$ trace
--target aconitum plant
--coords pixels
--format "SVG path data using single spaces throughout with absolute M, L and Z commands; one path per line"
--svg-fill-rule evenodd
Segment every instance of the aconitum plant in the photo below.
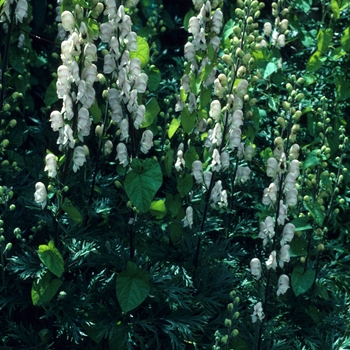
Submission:
M 342 0 L 312 4 L 298 1 L 265 3 L 258 0 L 200 0 L 172 2 L 165 0 L 1 0 L 0 5 L 1 30 L 0 119 L 0 273 L 1 349 L 247 349 L 345 349 L 350 343 L 348 320 L 350 281 L 348 268 L 349 242 L 349 102 L 350 6 Z

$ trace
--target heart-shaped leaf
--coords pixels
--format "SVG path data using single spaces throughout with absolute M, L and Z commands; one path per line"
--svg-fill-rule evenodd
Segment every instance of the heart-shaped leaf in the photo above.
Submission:
M 315 279 L 315 271 L 313 270 L 309 270 L 305 271 L 303 266 L 301 265 L 297 265 L 294 269 L 291 277 L 292 281 L 292 288 L 296 296 L 297 296 L 306 292 L 312 285 Z

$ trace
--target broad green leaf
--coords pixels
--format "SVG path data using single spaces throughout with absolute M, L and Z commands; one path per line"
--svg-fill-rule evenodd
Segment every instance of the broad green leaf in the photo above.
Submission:
M 303 170 L 305 170 L 311 167 L 313 167 L 319 164 L 320 164 L 321 160 L 319 156 L 318 155 L 318 150 L 313 150 L 315 151 L 310 152 L 307 157 L 305 161 L 303 163 Z
M 193 146 L 191 146 L 186 152 L 184 156 L 186 168 L 188 168 L 190 171 L 192 168 L 192 164 L 194 161 L 199 159 L 199 157 L 197 153 L 196 148 Z
M 174 118 L 173 118 L 170 124 L 168 131 L 168 136 L 170 140 L 173 137 L 180 125 L 180 121 L 178 119 Z
M 324 31 L 320 28 L 316 38 L 317 42 L 317 48 L 320 53 L 324 53 L 328 48 L 331 42 L 332 36 L 333 36 L 333 32 L 332 29 L 328 28 Z
M 310 85 L 316 82 L 317 78 L 312 74 L 311 73 L 307 73 L 303 75 L 303 77 L 305 80 L 305 85 Z
M 170 149 L 169 149 L 166 154 L 164 158 L 164 162 L 166 174 L 169 178 L 170 177 L 174 160 L 174 150 Z
M 167 214 L 167 210 L 165 204 L 166 203 L 162 200 L 158 200 L 156 201 L 152 201 L 149 209 L 150 213 L 155 216 L 156 219 L 161 219 Z
M 181 207 L 181 199 L 179 194 L 177 193 L 174 197 L 172 194 L 168 193 L 166 195 L 166 200 L 165 204 L 167 209 L 174 218 L 177 216 Z
M 196 116 L 195 112 L 194 112 L 190 114 L 187 107 L 186 107 L 182 110 L 181 117 L 181 124 L 185 133 L 190 133 L 194 127 L 195 125 Z
M 321 210 L 321 205 L 319 202 L 315 201 L 316 202 L 304 202 L 304 205 L 306 209 L 308 209 L 311 215 L 314 219 L 316 223 L 321 227 L 325 218 L 325 212 Z
M 302 231 L 310 229 L 312 229 L 312 225 L 309 224 L 309 218 L 307 217 L 299 217 L 295 219 L 290 222 L 295 226 L 297 232 L 298 231 Z
M 55 295 L 59 289 L 62 283 L 62 281 L 58 279 L 53 279 L 55 280 L 50 281 L 50 273 L 48 272 L 43 275 L 43 277 L 38 281 L 34 281 L 32 285 L 31 293 L 31 297 L 33 305 L 39 306 L 47 303 L 51 301 L 51 300 Z
M 161 79 L 161 75 L 160 70 L 156 67 L 152 66 L 148 72 L 147 73 L 148 77 L 148 81 L 147 85 L 149 90 L 151 91 L 155 91 L 158 89 Z
M 96 125 L 101 119 L 102 113 L 98 105 L 97 100 L 95 100 L 94 104 L 89 108 L 89 112 L 92 116 L 93 117 L 93 121 Z
M 144 271 L 138 268 L 135 263 L 129 261 L 127 264 L 127 268 L 117 276 L 116 283 L 116 293 L 118 301 L 123 311 L 124 312 L 128 312 L 134 309 L 140 305 L 147 297 L 150 291 L 149 275 L 147 271 Z
M 332 181 L 329 176 L 326 176 L 321 174 L 321 186 L 326 190 L 331 193 L 333 193 L 333 185 Z
M 210 87 L 206 88 L 203 87 L 201 90 L 200 95 L 200 107 L 201 109 L 206 107 L 211 101 L 211 89 Z
M 301 265 L 297 265 L 294 269 L 292 273 L 291 279 L 292 281 L 292 288 L 296 296 L 298 296 L 301 294 L 305 293 L 312 285 L 314 281 L 315 277 L 315 272 L 314 270 L 310 270 L 304 271 L 304 267 Z
M 307 13 L 310 11 L 312 3 L 312 0 L 295 0 L 292 4 L 292 6 L 294 6 L 304 13 L 306 14 Z
M 137 58 L 140 60 L 141 64 L 141 68 L 144 68 L 147 64 L 149 61 L 150 55 L 150 51 L 149 46 L 146 40 L 143 38 L 139 36 L 137 36 L 137 50 L 135 51 L 131 51 L 130 54 L 130 60 L 133 58 Z
M 290 247 L 290 256 L 306 256 L 307 254 L 307 248 L 308 242 L 302 237 L 295 236 L 291 242 L 289 243 Z
M 66 197 L 62 206 L 63 211 L 67 213 L 70 218 L 74 221 L 74 223 L 78 224 L 82 223 L 83 219 L 79 211 L 73 205 L 71 201 L 67 198 Z
M 227 21 L 224 27 L 222 33 L 224 41 L 225 40 L 227 39 L 233 34 L 233 30 L 235 23 L 232 19 L 231 19 Z
M 135 207 L 142 213 L 147 212 L 151 204 L 153 198 L 156 193 L 162 184 L 162 174 L 160 166 L 158 162 L 152 158 L 147 158 L 142 162 L 142 166 L 139 172 L 133 168 L 126 176 L 124 184 L 125 190 L 129 198 Z
M 195 15 L 195 11 L 194 13 L 193 9 L 190 9 L 186 14 L 184 18 L 184 28 L 187 32 L 188 28 L 188 26 L 190 18 Z
M 145 120 L 141 125 L 141 128 L 145 128 L 151 125 L 155 120 L 160 111 L 160 107 L 155 97 L 152 97 L 147 103 L 146 105 Z
M 263 77 L 265 79 L 267 78 L 278 70 L 278 62 L 277 58 L 273 57 L 267 64 L 264 70 Z
M 321 68 L 321 67 L 323 63 L 326 59 L 326 57 L 321 57 L 321 52 L 317 51 L 309 58 L 309 59 L 306 65 L 306 70 L 312 72 L 314 72 Z
M 185 174 L 184 178 L 182 175 L 179 176 L 177 185 L 177 189 L 180 194 L 181 198 L 182 198 L 189 194 L 189 193 L 193 186 L 193 179 L 192 175 L 188 174 Z
M 47 107 L 49 107 L 53 105 L 54 103 L 58 101 L 57 90 L 56 85 L 56 81 L 58 80 L 54 79 L 49 85 L 46 91 L 45 96 L 44 102 Z
M 64 261 L 62 256 L 58 250 L 54 245 L 54 243 L 52 240 L 47 244 L 49 245 L 40 245 L 38 250 L 38 254 L 41 261 L 48 269 L 50 271 L 58 277 L 61 277 L 64 271 Z
M 331 0 L 331 8 L 333 15 L 333 19 L 338 20 L 340 16 L 340 10 L 337 0 Z
M 343 101 L 347 100 L 350 96 L 350 82 L 344 79 L 346 78 L 343 77 L 338 77 L 340 78 L 336 79 L 337 93 L 337 100 L 339 101 Z
M 350 27 L 347 27 L 344 31 L 340 41 L 341 42 L 341 46 L 345 51 L 349 51 L 350 49 Z

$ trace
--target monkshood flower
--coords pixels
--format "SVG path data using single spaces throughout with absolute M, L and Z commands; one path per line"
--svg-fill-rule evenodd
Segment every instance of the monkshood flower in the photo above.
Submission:
M 203 173 L 204 181 L 204 183 L 207 189 L 209 189 L 212 177 L 212 173 L 211 171 L 207 171 Z
M 190 206 L 189 205 L 186 209 L 186 214 L 184 218 L 182 220 L 184 228 L 185 227 L 190 227 L 188 228 L 192 229 L 193 223 L 193 208 Z
M 141 152 L 145 154 L 147 154 L 152 147 L 153 145 L 153 134 L 151 130 L 145 130 L 142 135 L 141 142 Z
M 282 246 L 279 253 L 279 265 L 282 269 L 284 265 L 284 263 L 290 262 L 290 252 L 289 254 L 290 246 L 286 244 Z
M 261 263 L 259 259 L 255 258 L 253 258 L 250 262 L 250 267 L 251 273 L 254 277 L 256 280 L 260 279 L 261 275 Z
M 278 163 L 276 159 L 274 158 L 269 158 L 267 161 L 267 165 L 266 172 L 267 176 L 272 178 L 274 179 L 276 178 L 279 171 Z
M 86 161 L 86 149 L 82 146 L 76 146 L 73 152 L 73 171 L 76 172 Z
M 285 221 L 287 218 L 287 206 L 282 202 L 284 201 L 280 200 L 279 212 L 277 221 L 279 225 L 284 225 Z
M 65 30 L 66 31 L 73 32 L 75 28 L 75 23 L 76 25 L 75 19 L 73 15 L 70 11 L 64 11 L 61 15 L 61 19 L 62 25 Z
M 127 118 L 125 118 L 121 121 L 120 126 L 120 130 L 121 134 L 120 137 L 120 141 L 126 140 L 127 141 L 129 137 L 129 123 Z
M 221 105 L 220 101 L 216 100 L 214 100 L 213 102 L 212 100 L 210 107 L 209 116 L 213 118 L 215 121 L 219 121 L 221 116 Z
M 183 157 L 183 152 L 180 148 L 177 152 L 177 159 L 175 163 L 175 168 L 177 171 L 181 171 L 184 167 L 185 165 L 185 161 Z
M 15 11 L 16 19 L 21 23 L 22 23 L 24 18 L 27 17 L 28 8 L 28 4 L 26 0 L 18 0 L 17 3 Z
M 223 151 L 220 155 L 221 164 L 221 168 L 223 171 L 227 169 L 229 167 L 230 163 L 230 158 L 229 154 L 225 151 Z
M 83 142 L 84 140 L 84 136 L 88 136 L 90 134 L 90 130 L 91 122 L 89 111 L 84 107 L 83 107 L 79 110 L 78 115 L 78 126 L 77 124 L 78 136 L 79 140 Z
M 278 190 L 276 185 L 275 183 L 271 183 L 268 188 L 265 188 L 264 190 L 262 202 L 265 205 L 271 205 L 275 203 L 277 199 L 277 194 Z
M 244 159 L 249 162 L 250 161 L 251 161 L 253 157 L 255 152 L 255 148 L 251 145 L 249 145 L 245 147 L 244 152 Z
M 298 159 L 299 155 L 300 147 L 298 144 L 294 144 L 290 147 L 289 154 L 290 159 L 295 160 L 293 159 Z
M 71 128 L 68 124 L 65 124 L 64 127 L 59 129 L 59 137 L 57 141 L 57 145 L 58 143 L 59 145 L 60 152 L 68 146 L 70 148 L 74 148 L 75 142 L 73 135 L 73 132 Z
M 286 275 L 282 274 L 279 278 L 278 282 L 278 286 L 277 295 L 278 296 L 282 294 L 285 294 L 288 289 L 290 288 L 289 283 L 289 277 Z
M 55 155 L 50 153 L 45 157 L 46 167 L 45 165 L 44 171 L 48 171 L 48 177 L 50 177 L 55 178 L 57 174 L 57 164 L 56 157 Z
M 269 259 L 265 262 L 267 269 L 273 268 L 272 269 L 276 270 L 277 264 L 277 260 L 276 255 L 277 257 L 276 251 L 272 251 L 270 255 L 269 254 Z
M 263 320 L 265 316 L 263 311 L 262 304 L 263 303 L 259 302 L 254 306 L 254 311 L 252 315 L 251 314 L 252 319 L 252 323 L 254 323 L 259 319 L 261 321 Z
M 197 184 L 202 184 L 203 182 L 203 166 L 201 161 L 197 160 L 192 163 L 192 173 L 191 173 L 194 177 L 196 181 Z
M 265 246 L 268 242 L 268 241 L 274 237 L 275 233 L 274 227 L 275 229 L 275 224 L 271 216 L 268 216 L 264 221 L 260 222 L 260 225 L 259 238 L 263 239 L 263 246 Z
M 216 172 L 220 171 L 221 167 L 221 158 L 218 150 L 216 149 L 215 148 L 212 155 L 212 159 L 211 166 L 210 166 L 212 171 L 216 171 Z
M 297 179 L 300 173 L 299 168 L 299 161 L 295 159 L 291 161 L 288 168 L 288 172 L 290 173 L 290 172 L 294 173 L 294 174 Z
M 25 36 L 23 33 L 21 33 L 18 38 L 18 43 L 17 47 L 19 48 L 22 48 L 24 46 Z
M 291 242 L 294 236 L 295 231 L 295 227 L 292 223 L 288 223 L 284 226 L 282 234 L 282 238 L 280 242 L 281 246 L 282 246 L 287 243 Z
M 286 192 L 290 191 L 290 190 L 295 188 L 296 178 L 294 174 L 295 173 L 288 173 L 285 178 L 284 181 L 284 189 L 283 187 L 284 192 Z
M 36 203 L 41 205 L 42 209 L 44 209 L 47 203 L 47 193 L 45 185 L 41 182 L 37 182 L 35 186 L 36 191 L 35 191 L 34 195 L 34 199 Z
M 243 167 L 239 166 L 236 173 L 237 181 L 243 184 L 244 183 L 250 179 L 250 177 L 251 171 L 249 167 Z
M 128 158 L 127 149 L 126 145 L 123 143 L 119 143 L 116 148 L 117 153 L 116 160 L 119 160 L 119 164 L 122 164 L 124 168 L 125 167 L 129 164 Z
M 112 153 L 113 145 L 112 141 L 108 140 L 107 140 L 104 145 L 104 155 L 107 156 L 111 154 Z
M 63 121 L 62 114 L 58 111 L 53 111 L 52 113 L 51 111 L 50 118 L 51 126 L 53 130 L 53 131 L 57 131 L 61 128 L 62 128 L 64 124 Z
M 296 188 L 292 188 L 286 192 L 285 201 L 288 207 L 293 207 L 297 204 L 297 200 L 298 192 Z

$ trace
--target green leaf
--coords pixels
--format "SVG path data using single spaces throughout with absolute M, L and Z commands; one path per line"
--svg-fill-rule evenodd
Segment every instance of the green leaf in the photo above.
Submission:
M 349 51 L 350 49 L 350 27 L 347 27 L 344 31 L 340 41 L 341 42 L 341 46 L 345 51 Z
M 178 179 L 177 189 L 180 194 L 181 198 L 185 197 L 189 193 L 193 186 L 193 179 L 192 175 L 188 174 L 186 174 L 183 178 L 181 174 Z
M 194 127 L 195 125 L 196 113 L 194 112 L 190 114 L 187 107 L 186 107 L 182 110 L 181 117 L 181 124 L 185 133 L 190 133 Z
M 306 209 L 308 209 L 311 215 L 314 219 L 316 223 L 321 227 L 325 218 L 325 212 L 321 210 L 321 204 L 316 201 L 314 202 L 304 202 L 304 205 Z
M 309 59 L 306 65 L 306 70 L 312 72 L 314 72 L 321 68 L 321 67 L 323 63 L 326 59 L 326 57 L 321 57 L 321 52 L 317 51 L 309 58 Z
M 337 0 L 331 0 L 331 8 L 333 15 L 333 19 L 338 20 L 340 16 L 340 10 Z
M 264 68 L 263 78 L 265 79 L 267 78 L 278 70 L 278 59 L 274 57 L 266 64 L 265 70 Z
M 65 198 L 62 208 L 74 222 L 74 223 L 78 224 L 82 223 L 83 219 L 79 211 L 73 205 L 71 201 L 67 198 Z
M 180 121 L 178 119 L 174 118 L 173 118 L 169 126 L 168 132 L 168 136 L 170 140 L 173 137 L 180 125 Z
M 195 13 L 193 9 L 190 9 L 186 14 L 184 18 L 184 28 L 187 32 L 188 28 L 188 26 L 190 18 L 194 15 L 195 15 Z
M 239 337 L 233 337 L 231 344 L 230 342 L 230 347 L 235 349 L 236 350 L 251 350 L 251 349 L 243 339 Z
M 167 214 L 167 210 L 165 204 L 166 203 L 162 200 L 158 200 L 156 201 L 152 201 L 149 209 L 150 213 L 155 216 L 156 219 L 161 219 Z
M 89 109 L 89 113 L 92 115 L 93 119 L 93 122 L 96 124 L 100 122 L 102 114 L 101 110 L 100 110 L 96 99 L 94 103 Z
M 56 81 L 58 80 L 54 79 L 49 85 L 46 91 L 45 96 L 44 102 L 47 107 L 49 107 L 53 105 L 54 103 L 58 101 L 57 90 L 56 85 Z
M 147 85 L 149 90 L 151 91 L 155 91 L 158 89 L 161 79 L 161 75 L 160 70 L 156 67 L 151 67 L 149 71 L 147 73 L 148 77 L 148 81 Z
M 31 293 L 31 297 L 33 305 L 39 306 L 50 302 L 57 292 L 62 284 L 62 280 L 56 279 L 50 281 L 50 275 L 47 271 L 39 281 L 34 281 L 32 285 Z
M 211 89 L 210 87 L 206 88 L 203 87 L 201 90 L 200 95 L 200 109 L 205 108 L 211 101 Z
M 227 39 L 233 34 L 233 30 L 235 23 L 232 19 L 231 19 L 227 21 L 224 27 L 222 33 L 224 41 L 225 40 Z
M 278 107 L 276 103 L 275 99 L 270 96 L 268 99 L 268 105 L 272 110 L 276 112 L 278 111 Z
M 85 321 L 82 325 L 86 333 L 92 340 L 98 344 L 100 343 L 103 338 L 103 334 L 104 330 L 102 326 L 93 324 L 86 322 Z
M 174 160 L 174 150 L 170 149 L 171 150 L 168 150 L 164 158 L 164 162 L 166 173 L 167 176 L 170 177 Z
M 315 272 L 314 270 L 310 270 L 304 271 L 304 267 L 301 265 L 297 265 L 294 269 L 292 273 L 291 279 L 292 281 L 292 288 L 296 296 L 298 296 L 301 294 L 305 293 L 312 285 L 315 279 Z
M 177 193 L 174 197 L 172 194 L 168 193 L 166 195 L 166 199 L 165 204 L 167 209 L 174 218 L 177 216 L 180 210 L 181 206 L 181 199 L 179 194 Z
M 143 161 L 141 169 L 136 170 L 133 168 L 126 176 L 124 184 L 125 190 L 128 196 L 131 201 L 141 213 L 147 212 L 151 204 L 153 198 L 156 193 L 162 184 L 162 174 L 160 166 L 158 162 L 152 158 L 148 158 Z
M 324 286 L 319 282 L 317 282 L 317 288 L 319 296 L 326 300 L 330 299 L 329 298 L 329 294 L 326 287 Z
M 149 278 L 148 272 L 138 269 L 135 263 L 129 261 L 127 264 L 127 268 L 117 276 L 116 283 L 116 293 L 118 301 L 123 311 L 124 312 L 128 312 L 134 309 L 140 305 L 147 297 L 150 291 L 150 287 Z
M 64 271 L 64 261 L 62 256 L 58 250 L 54 245 L 54 243 L 52 240 L 47 244 L 49 245 L 40 245 L 38 250 L 38 254 L 41 261 L 48 269 L 50 271 L 58 277 L 61 277 Z
M 85 19 L 84 17 L 84 22 L 86 23 L 88 30 L 89 35 L 92 37 L 98 37 L 99 33 L 99 25 L 97 21 L 95 19 L 89 18 Z
M 336 79 L 337 93 L 337 100 L 339 101 L 343 101 L 347 100 L 350 96 L 350 81 L 345 80 L 345 78 L 343 77 L 339 77 Z
M 298 231 L 302 231 L 310 229 L 312 229 L 312 225 L 309 224 L 309 218 L 307 217 L 299 217 L 295 219 L 290 222 L 295 226 L 297 232 Z
M 307 254 L 307 248 L 308 242 L 302 237 L 295 236 L 291 242 L 289 243 L 290 247 L 290 256 L 306 256 Z
M 193 146 L 191 146 L 187 152 L 186 152 L 184 156 L 186 167 L 187 168 L 190 170 L 192 169 L 192 164 L 194 161 L 199 159 L 199 157 L 197 153 L 196 148 Z
M 313 150 L 315 151 L 310 152 L 307 157 L 305 161 L 303 163 L 303 170 L 305 170 L 311 167 L 313 167 L 319 164 L 320 164 L 321 160 L 319 156 L 318 155 L 318 150 Z
M 152 97 L 147 103 L 146 105 L 145 120 L 141 125 L 141 128 L 145 128 L 151 125 L 155 120 L 160 111 L 160 107 L 155 97 Z
M 320 53 L 324 53 L 328 48 L 331 42 L 332 36 L 333 36 L 333 32 L 332 29 L 328 28 L 324 31 L 320 28 L 316 38 L 317 42 L 317 48 Z
M 150 55 L 150 51 L 149 46 L 146 40 L 143 38 L 139 36 L 137 36 L 137 50 L 135 51 L 131 51 L 130 54 L 130 60 L 134 58 L 138 58 L 140 60 L 141 64 L 141 68 L 144 68 L 147 64 L 149 61 Z

